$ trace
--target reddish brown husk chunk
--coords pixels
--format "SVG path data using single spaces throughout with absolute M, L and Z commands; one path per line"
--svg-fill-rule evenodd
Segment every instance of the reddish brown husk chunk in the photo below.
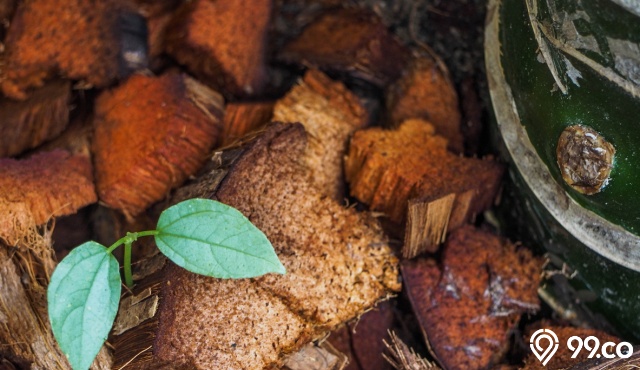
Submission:
M 447 140 L 434 134 L 434 127 L 427 122 L 419 120 L 408 120 L 395 130 L 386 130 L 379 128 L 366 129 L 355 133 L 351 141 L 348 155 L 345 162 L 345 176 L 350 185 L 350 194 L 370 206 L 372 210 L 384 212 L 393 222 L 401 223 L 407 219 L 405 245 L 411 252 L 404 253 L 406 257 L 412 257 L 424 250 L 434 251 L 447 232 L 460 226 L 492 205 L 499 188 L 503 167 L 495 161 L 461 157 L 447 151 Z
M 4 94 L 13 98 L 22 99 L 27 98 L 27 90 L 41 85 L 50 77 L 60 74 L 70 79 L 81 80 L 95 87 L 105 87 L 118 77 L 119 55 L 121 48 L 118 18 L 129 11 L 119 1 L 100 0 L 89 2 L 78 0 L 35 0 L 21 2 L 14 16 L 5 41 L 6 49 L 0 85 Z
M 381 86 L 385 86 L 399 77 L 409 58 L 410 53 L 399 41 L 394 38 L 379 18 L 373 13 L 357 9 L 333 9 L 324 14 L 304 29 L 303 33 L 297 38 L 286 45 L 280 55 L 280 59 L 289 62 L 322 69 L 347 73 Z
M 357 320 L 342 327 L 338 330 L 332 333 L 328 340 L 332 345 L 350 358 L 349 364 L 344 370 L 390 370 L 394 368 L 382 357 L 385 347 L 383 340 L 388 338 L 388 332 L 393 327 L 394 321 L 393 305 L 391 301 L 386 301 L 380 303 L 374 308 L 364 314 Z
M 274 102 L 239 102 L 237 103 L 230 103 L 226 105 L 221 136 L 222 138 L 221 147 L 234 142 L 241 138 L 246 134 L 259 128 L 269 122 L 273 114 Z
M 17 155 L 28 149 L 34 148 L 48 140 L 52 139 L 57 136 L 66 128 L 69 121 L 69 117 L 71 94 L 70 82 L 54 81 L 38 89 L 25 101 L 16 101 L 5 98 L 0 98 L 0 116 L 2 120 L 0 124 L 0 157 Z
M 516 246 L 492 234 L 465 225 L 452 233 L 446 241 L 441 269 L 430 259 L 419 259 L 403 262 L 402 269 L 405 285 L 415 313 L 434 354 L 444 368 L 467 369 L 487 369 L 498 362 L 508 347 L 508 334 L 523 313 L 536 311 L 539 307 L 537 291 L 541 273 L 541 261 L 533 257 L 528 250 Z
M 82 207 L 95 202 L 97 199 L 94 187 L 91 162 L 88 157 L 80 155 L 72 155 L 64 151 L 58 150 L 34 155 L 27 160 L 0 159 L 0 224 L 0 236 L 8 245 L 12 245 L 32 232 L 35 226 L 43 224 L 53 217 L 72 214 Z
M 436 133 L 449 140 L 448 147 L 453 151 L 460 154 L 463 150 L 463 138 L 461 130 L 461 118 L 457 93 L 448 73 L 444 65 L 430 57 L 415 57 L 407 68 L 402 77 L 387 89 L 387 106 L 392 124 L 399 125 L 407 119 L 420 118 L 428 121 L 434 126 Z
M 171 72 L 158 77 L 132 76 L 125 84 L 101 94 L 96 101 L 95 136 L 93 144 L 97 178 L 97 187 L 100 200 L 110 207 L 118 209 L 130 216 L 135 216 L 152 204 L 166 196 L 171 189 L 178 186 L 204 163 L 220 131 L 222 111 L 222 97 L 183 74 Z
M 267 30 L 271 15 L 272 0 L 262 0 L 241 1 L 233 0 L 194 0 L 183 4 L 166 32 L 166 51 L 180 63 L 184 65 L 204 82 L 220 90 L 229 97 L 250 96 L 259 95 L 264 87 L 267 80 L 265 60 Z

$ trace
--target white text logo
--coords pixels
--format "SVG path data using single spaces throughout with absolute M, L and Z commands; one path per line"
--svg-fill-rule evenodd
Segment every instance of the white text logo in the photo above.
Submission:
M 544 367 L 547 363 L 557 351 L 559 347 L 559 343 L 558 338 L 554 332 L 548 329 L 540 329 L 533 333 L 530 339 L 530 347 L 533 353 L 541 362 Z M 545 349 L 540 345 L 541 340 L 545 340 L 549 343 Z
M 584 340 L 578 336 L 571 336 L 567 341 L 566 345 L 569 351 L 573 352 L 571 358 L 577 358 L 580 352 L 583 348 L 589 352 L 587 358 L 602 358 L 611 359 L 616 357 L 623 358 L 629 358 L 633 353 L 633 346 L 628 342 L 621 342 L 617 344 L 613 342 L 606 342 L 601 345 L 599 339 L 594 336 L 587 336 Z M 530 347 L 534 355 L 536 356 L 544 367 L 554 355 L 559 347 L 559 341 L 557 336 L 552 330 L 546 329 L 539 329 L 533 333 L 530 339 Z

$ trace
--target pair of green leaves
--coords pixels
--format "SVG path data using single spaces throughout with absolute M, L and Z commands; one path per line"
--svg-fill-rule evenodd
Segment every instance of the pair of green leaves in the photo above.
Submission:
M 270 272 L 284 274 L 285 270 L 265 235 L 237 210 L 219 202 L 205 199 L 192 199 L 172 206 L 161 214 L 155 231 L 147 231 L 139 234 L 153 235 L 159 250 L 176 264 L 194 273 L 220 278 L 246 278 L 260 276 Z M 75 248 L 59 264 L 53 274 L 47 291 L 49 317 L 54 335 L 60 347 L 67 357 L 73 369 L 88 369 L 111 330 L 118 309 L 121 292 L 121 280 L 118 262 L 110 251 L 120 244 L 128 242 L 128 248 L 138 235 L 134 233 L 132 238 L 124 238 L 109 249 L 93 241 L 85 243 Z

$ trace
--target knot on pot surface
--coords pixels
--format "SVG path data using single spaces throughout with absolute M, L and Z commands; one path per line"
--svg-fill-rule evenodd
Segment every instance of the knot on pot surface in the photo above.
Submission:
M 615 152 L 613 145 L 605 140 L 603 136 L 591 128 L 583 125 L 574 125 L 566 128 L 560 136 L 556 150 L 557 162 L 564 180 L 567 184 L 580 193 L 590 195 L 600 192 L 608 182 Z

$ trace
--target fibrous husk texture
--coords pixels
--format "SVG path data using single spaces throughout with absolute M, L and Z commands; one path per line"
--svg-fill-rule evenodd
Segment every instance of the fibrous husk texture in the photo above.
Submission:
M 461 116 L 457 92 L 444 65 L 433 58 L 417 56 L 413 58 L 401 77 L 387 89 L 387 106 L 392 125 L 398 126 L 406 120 L 418 118 L 429 121 L 434 127 L 437 134 L 447 139 L 449 148 L 457 153 L 461 153 L 463 149 L 463 138 L 461 128 Z
M 229 103 L 225 106 L 225 110 L 222 133 L 221 135 L 222 139 L 221 146 L 225 146 L 234 143 L 250 132 L 260 128 L 270 122 L 273 114 L 274 102 L 240 102 L 238 103 Z
M 471 226 L 464 226 L 451 233 L 444 246 L 442 266 L 438 266 L 433 259 L 422 258 L 404 261 L 402 265 L 402 273 L 412 306 L 431 349 L 443 368 L 476 369 L 485 369 L 497 364 L 508 348 L 508 335 L 523 313 L 532 313 L 539 309 L 537 290 L 541 277 L 542 263 L 526 249 L 515 245 L 488 232 L 476 229 Z
M 183 65 L 204 82 L 222 91 L 225 95 L 230 97 L 259 95 L 267 80 L 265 60 L 267 30 L 271 18 L 272 0 L 237 1 L 233 0 L 197 0 L 184 3 L 177 12 L 174 19 L 166 31 L 166 52 Z
M 5 98 L 0 98 L 0 116 L 3 120 L 0 124 L 0 157 L 14 156 L 28 149 L 34 148 L 48 140 L 52 139 L 57 136 L 66 128 L 69 121 L 69 115 L 71 99 L 71 87 L 69 81 L 54 81 L 37 90 L 25 101 L 16 101 Z
M 53 217 L 75 213 L 78 209 L 97 200 L 94 186 L 91 162 L 88 157 L 80 155 L 72 155 L 65 151 L 58 150 L 40 153 L 24 160 L 7 159 L 0 159 L 0 194 L 0 238 L 9 245 L 16 245 L 33 233 L 34 228 L 47 222 Z
M 0 86 L 4 95 L 19 99 L 25 99 L 28 95 L 29 89 L 41 86 L 47 79 L 58 74 L 70 79 L 81 80 L 95 87 L 106 87 L 118 77 L 122 63 L 120 59 L 121 43 L 121 18 L 129 11 L 119 0 L 100 0 L 89 2 L 78 0 L 33 0 L 20 2 L 13 18 L 5 40 L 6 49 L 2 68 L 0 73 L 1 79 Z
M 492 205 L 498 191 L 503 170 L 502 165 L 495 161 L 461 157 L 448 151 L 446 139 L 436 134 L 433 126 L 427 121 L 412 119 L 405 122 L 394 130 L 372 128 L 356 132 L 351 140 L 348 154 L 345 161 L 345 176 L 350 185 L 350 194 L 368 205 L 372 210 L 384 212 L 394 223 L 407 222 L 405 244 L 420 246 L 424 249 L 441 242 L 446 232 L 462 225 Z
M 285 46 L 278 56 L 281 60 L 330 71 L 345 73 L 380 86 L 385 86 L 399 77 L 411 53 L 394 37 L 376 14 L 360 9 L 331 9 L 318 17 L 306 27 L 300 35 Z
M 305 152 L 305 162 L 310 171 L 314 172 L 314 181 L 319 189 L 324 189 L 326 194 L 337 200 L 341 200 L 345 198 L 343 167 L 344 156 L 346 153 L 349 139 L 356 130 L 365 126 L 368 118 L 366 112 L 358 98 L 341 83 L 332 80 L 324 74 L 316 70 L 310 70 L 305 75 L 301 82 L 275 104 L 273 120 L 293 123 L 298 122 L 302 124 L 308 134 L 308 147 Z
M 82 207 L 95 202 L 97 198 L 94 187 L 91 162 L 87 156 L 71 154 L 61 150 L 42 152 L 22 160 L 0 159 L 0 247 L 0 344 L 0 355 L 33 369 L 67 369 L 69 365 L 55 343 L 46 313 L 46 285 L 55 266 L 51 237 L 51 226 L 47 224 L 53 217 L 72 214 Z M 109 369 L 110 365 L 108 354 L 103 350 L 96 361 L 93 369 Z
M 118 87 L 104 92 L 97 98 L 95 110 L 95 136 L 93 144 L 97 177 L 97 187 L 100 200 L 110 207 L 121 210 L 125 215 L 134 216 L 140 213 L 153 203 L 164 198 L 172 188 L 179 186 L 204 163 L 220 132 L 223 100 L 220 96 L 187 76 L 176 72 L 169 72 L 157 77 L 135 75 Z

